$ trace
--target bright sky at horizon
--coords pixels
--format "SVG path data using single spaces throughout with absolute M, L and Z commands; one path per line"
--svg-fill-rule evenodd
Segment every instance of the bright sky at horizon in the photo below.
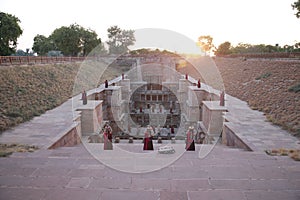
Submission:
M 71 1 L 55 0 L 48 1 L 30 0 L 0 0 L 0 11 L 14 15 L 22 21 L 20 25 L 23 30 L 23 34 L 18 40 L 18 49 L 32 48 L 33 38 L 38 34 L 48 36 L 57 28 L 76 23 L 86 28 L 90 28 L 96 31 L 98 35 L 103 41 L 107 41 L 107 28 L 113 25 L 117 25 L 123 29 L 130 29 L 155 28 L 166 29 L 180 33 L 195 41 L 202 35 L 210 35 L 214 38 L 213 43 L 217 46 L 223 42 L 228 41 L 235 45 L 239 43 L 262 44 L 269 44 L 274 45 L 277 43 L 281 46 L 287 44 L 291 45 L 300 42 L 300 20 L 295 17 L 295 10 L 292 10 L 291 4 L 297 0 L 225 0 L 157 0 L 148 1 L 134 0 L 111 0 L 103 1 L 91 0 L 79 1 L 75 0 Z

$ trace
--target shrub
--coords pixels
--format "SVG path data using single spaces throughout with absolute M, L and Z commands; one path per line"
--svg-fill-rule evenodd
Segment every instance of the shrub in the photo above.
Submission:
M 300 83 L 296 84 L 298 85 L 291 86 L 288 90 L 290 92 L 295 92 L 296 93 L 300 91 Z
M 268 72 L 267 73 L 260 75 L 262 76 L 256 77 L 256 80 L 264 79 L 270 77 L 272 74 Z

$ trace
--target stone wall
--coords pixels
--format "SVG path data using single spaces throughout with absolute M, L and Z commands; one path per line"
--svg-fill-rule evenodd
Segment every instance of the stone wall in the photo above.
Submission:
M 88 100 L 88 101 L 87 105 L 82 105 L 77 108 L 77 111 L 81 111 L 81 127 L 82 135 L 85 136 L 90 135 L 97 132 L 103 121 L 102 106 L 102 101 L 96 101 Z
M 252 151 L 252 149 L 248 146 L 235 134 L 233 130 L 229 128 L 228 124 L 225 122 L 223 127 L 222 140 L 222 144 L 233 147 L 241 148 L 248 151 Z
M 71 147 L 81 143 L 80 131 L 80 123 L 76 123 L 78 124 L 70 130 L 60 138 L 47 149 L 55 149 L 61 147 Z

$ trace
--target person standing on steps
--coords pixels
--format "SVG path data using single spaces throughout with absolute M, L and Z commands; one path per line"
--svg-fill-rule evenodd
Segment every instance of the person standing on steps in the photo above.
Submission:
M 192 126 L 190 126 L 188 131 L 187 132 L 186 137 L 187 135 L 186 140 L 186 148 L 185 146 L 186 151 L 195 151 L 194 135 L 194 127 Z
M 87 95 L 85 89 L 82 93 L 82 97 L 83 105 L 86 105 L 87 103 Z
M 104 127 L 103 135 L 104 141 L 104 150 L 113 150 L 112 139 L 112 129 L 109 125 L 108 122 L 107 122 Z
M 143 150 L 154 150 L 153 145 L 152 139 L 153 135 L 153 130 L 151 126 L 149 125 L 148 125 L 146 130 L 144 134 L 144 143 Z

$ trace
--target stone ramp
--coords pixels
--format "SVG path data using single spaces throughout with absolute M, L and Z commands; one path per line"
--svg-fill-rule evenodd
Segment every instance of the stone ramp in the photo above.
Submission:
M 229 95 L 226 95 L 226 108 L 230 111 L 225 114 L 226 126 L 233 131 L 235 135 L 243 141 L 251 150 L 256 151 L 263 151 L 269 149 L 279 148 L 296 149 L 300 149 L 300 143 L 299 139 L 293 136 L 278 126 L 276 126 L 267 121 L 266 117 L 261 112 L 250 109 L 246 102 L 240 100 Z
M 262 152 L 249 152 L 238 149 L 233 149 L 219 145 L 215 146 L 207 157 L 199 159 L 197 152 L 186 152 L 174 163 L 160 170 L 154 172 L 137 174 L 125 173 L 111 169 L 94 159 L 81 144 L 75 147 L 65 147 L 52 150 L 39 150 L 33 153 L 15 153 L 9 158 L 0 158 L 0 199 L 43 199 L 47 200 L 64 199 L 68 200 L 87 199 L 91 200 L 122 199 L 166 200 L 175 199 L 193 200 L 206 199 L 231 199 L 248 200 L 275 199 L 298 200 L 300 196 L 300 162 L 296 162 L 287 157 L 274 157 L 268 156 Z M 133 147 L 128 144 L 128 148 Z
M 51 146 L 55 142 L 70 130 L 76 126 L 76 123 L 72 121 L 74 118 L 72 110 L 72 99 L 70 99 L 64 103 L 56 108 L 48 111 L 40 116 L 36 117 L 29 121 L 12 128 L 4 132 L 0 136 L 0 143 L 15 143 L 22 144 L 35 145 L 41 148 L 47 148 Z

